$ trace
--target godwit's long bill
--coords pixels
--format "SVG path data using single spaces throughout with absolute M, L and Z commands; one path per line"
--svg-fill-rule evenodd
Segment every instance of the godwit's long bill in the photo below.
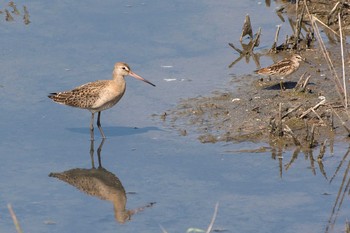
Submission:
M 121 99 L 125 92 L 126 88 L 126 83 L 124 77 L 128 75 L 145 82 L 153 86 L 156 86 L 154 84 L 131 71 L 130 67 L 125 63 L 119 62 L 115 64 L 113 72 L 113 80 L 99 80 L 82 85 L 71 90 L 55 93 L 50 93 L 49 98 L 58 103 L 61 104 L 88 110 L 92 113 L 90 125 L 90 130 L 91 140 L 94 140 L 94 115 L 97 111 L 98 113 L 97 125 L 102 137 L 105 138 L 101 125 L 100 121 L 101 111 L 108 109 L 114 106 Z

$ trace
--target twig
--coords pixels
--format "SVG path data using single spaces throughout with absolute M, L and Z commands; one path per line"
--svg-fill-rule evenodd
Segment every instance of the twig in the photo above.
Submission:
M 324 124 L 324 122 L 317 112 L 313 109 L 311 109 L 313 113 L 317 116 L 321 124 Z
M 5 20 L 8 21 L 14 21 L 14 19 L 10 13 L 6 8 L 5 10 L 6 16 Z
M 310 14 L 310 13 L 307 6 L 306 1 L 304 1 L 304 6 L 307 11 L 310 18 L 312 27 L 319 42 L 321 50 L 325 58 L 329 68 L 332 74 L 333 80 L 335 83 L 336 88 L 339 95 L 343 103 L 344 101 L 344 91 L 338 76 L 336 72 L 333 64 L 330 59 L 329 55 L 323 41 L 317 26 L 316 21 L 317 21 L 323 25 L 331 30 L 335 35 L 339 36 L 337 33 L 326 25 L 316 17 Z
M 281 146 L 278 147 L 278 152 L 277 156 L 279 164 L 279 174 L 281 179 L 282 179 L 283 171 L 283 157 L 282 155 L 283 151 Z
M 329 68 L 332 74 L 333 80 L 337 89 L 337 91 L 342 101 L 344 101 L 344 97 L 343 95 L 344 91 L 338 76 L 335 70 L 335 68 L 331 60 L 328 52 L 325 46 L 319 31 L 317 26 L 314 20 L 314 16 L 311 16 L 311 21 L 314 28 L 315 34 L 320 45 L 322 53 L 325 58 Z
M 347 179 L 347 177 L 349 173 L 350 165 L 350 160 L 348 164 L 348 165 L 344 173 L 344 174 L 341 185 L 339 189 L 339 190 L 336 200 L 335 205 L 335 207 L 337 203 L 340 199 L 340 202 L 338 206 L 338 209 L 337 209 L 339 212 L 341 205 L 342 207 L 342 203 L 344 199 L 344 196 L 347 190 L 348 190 L 349 182 L 350 184 L 350 179 L 348 179 L 348 181 L 346 185 L 345 186 L 343 194 L 341 198 L 339 199 L 341 192 L 345 183 Z
M 298 145 L 294 151 L 291 159 L 290 162 L 285 165 L 286 172 L 288 169 L 289 169 L 292 164 L 297 158 L 300 151 L 300 147 Z
M 162 227 L 164 226 L 159 225 L 160 229 L 161 227 L 162 233 L 169 233 Z
M 309 150 L 307 153 L 309 156 L 311 170 L 314 176 L 315 174 L 316 176 L 315 161 L 313 155 L 313 150 Z
M 213 226 L 217 215 L 219 203 L 216 203 L 214 213 L 211 221 L 207 229 L 206 233 L 210 233 L 212 230 L 212 228 Z
M 324 96 L 321 101 L 313 107 L 310 108 L 303 113 L 299 118 L 302 118 L 306 116 L 309 112 L 313 111 L 318 108 L 318 107 L 322 105 L 326 102 L 326 98 Z
M 235 50 L 240 54 L 244 53 L 243 52 L 243 51 L 235 47 L 232 43 L 228 43 L 230 47 L 231 47 Z
M 284 129 L 287 133 L 291 135 L 294 143 L 296 146 L 300 146 L 301 144 L 300 142 L 295 135 L 288 125 L 285 125 L 285 129 Z
M 306 71 L 300 78 L 295 87 L 295 91 L 296 90 L 300 92 L 304 92 L 309 81 L 311 77 L 311 75 L 307 76 L 305 80 L 305 82 L 304 80 L 302 84 L 302 79 L 303 79 L 306 73 Z
M 322 160 L 319 160 L 317 161 L 319 166 L 320 171 L 325 178 L 327 181 L 328 179 L 325 169 L 324 168 L 324 166 Z
M 342 199 L 338 208 L 338 212 L 339 211 L 344 200 L 344 197 L 345 195 L 347 191 L 349 196 L 350 194 L 350 188 L 349 190 L 350 184 L 350 178 L 349 178 L 347 183 L 344 189 L 344 190 L 343 194 Z M 347 172 L 350 170 L 348 170 L 350 167 L 350 161 L 348 164 Z M 346 174 L 343 175 L 346 176 Z
M 16 4 L 12 1 L 10 1 L 8 5 L 9 6 L 13 8 L 12 14 L 13 13 L 17 15 L 20 15 L 20 13 L 17 8 Z
M 331 122 L 330 126 L 331 124 L 331 129 L 334 130 L 335 129 L 334 124 L 334 115 L 332 110 L 331 113 L 331 117 L 330 115 Z
M 23 19 L 25 24 L 27 25 L 31 22 L 29 18 L 30 18 L 29 13 L 26 7 L 27 6 L 23 6 L 24 14 Z
M 338 33 L 331 28 L 320 20 L 320 18 L 319 20 L 316 16 L 312 15 L 309 13 L 311 18 L 313 19 L 320 23 L 321 24 L 336 35 L 337 36 L 339 37 Z
M 13 221 L 16 228 L 16 230 L 18 233 L 22 233 L 23 232 L 21 228 L 18 220 L 12 208 L 11 204 L 8 204 L 7 206 Z
M 285 42 L 284 44 L 287 49 L 288 47 L 289 41 L 288 43 L 289 39 L 289 37 L 290 36 L 286 35 Z
M 269 121 L 270 133 L 275 133 L 276 131 L 277 126 L 276 125 L 276 119 L 272 117 L 271 117 Z
M 340 83 L 339 78 L 335 70 L 335 68 L 331 60 L 328 52 L 323 41 L 317 26 L 313 20 L 312 22 L 315 27 L 314 31 L 321 48 L 321 50 L 326 61 L 329 67 L 329 69 L 332 73 L 333 80 L 335 81 L 336 86 L 338 89 L 339 94 L 341 94 L 344 92 Z M 312 15 L 312 19 L 314 18 Z
M 342 31 L 341 18 L 340 13 L 338 13 L 339 29 L 341 49 L 342 63 L 342 67 L 343 83 L 344 95 L 345 109 L 347 109 L 348 102 L 347 99 L 347 90 L 346 85 L 345 68 L 344 54 L 343 39 L 343 35 Z
M 304 125 L 306 133 L 306 137 L 305 137 L 307 141 L 309 137 L 309 135 L 310 131 L 309 133 L 309 127 L 306 119 L 304 119 Z
M 301 84 L 303 79 L 305 76 L 307 72 L 304 72 L 300 77 L 295 87 L 295 89 L 297 89 L 301 87 L 303 85 Z
M 278 124 L 277 128 L 278 132 L 278 136 L 281 136 L 279 137 L 283 136 L 282 123 L 282 103 L 279 103 L 279 109 L 278 120 Z
M 250 18 L 248 14 L 245 16 L 245 20 L 242 28 L 241 38 L 240 36 L 240 42 L 242 42 L 244 36 L 249 35 L 251 37 L 251 41 L 253 39 L 253 35 L 252 30 Z
M 282 114 L 282 119 L 283 119 L 291 113 L 295 111 L 301 107 L 303 105 L 301 104 L 300 104 L 295 107 L 291 109 L 286 113 L 283 115 Z
M 299 37 L 301 31 L 301 27 L 304 14 L 305 8 L 303 8 L 301 15 L 299 19 L 297 19 L 295 31 L 294 38 L 294 48 L 297 49 Z M 298 5 L 297 3 L 296 5 Z
M 350 183 L 350 179 L 349 178 L 346 184 L 346 182 L 347 176 L 349 172 L 350 164 L 350 160 L 344 174 L 336 199 L 332 209 L 331 215 L 328 221 L 327 227 L 326 228 L 326 232 L 328 232 L 328 228 L 334 226 L 336 220 L 343 202 L 344 198 L 345 195 L 349 187 Z M 339 206 L 338 207 L 338 208 L 335 207 Z M 344 191 L 343 189 L 344 186 Z
M 228 66 L 230 68 L 231 68 L 246 56 L 245 55 L 242 51 L 243 54 L 239 54 L 241 55 Z
M 348 156 L 350 153 L 350 146 L 347 151 L 343 157 L 341 161 L 335 171 L 329 182 L 330 183 L 332 183 L 332 181 L 336 176 L 339 171 L 343 165 L 343 164 L 346 160 Z
M 313 124 L 311 130 L 311 136 L 309 144 L 309 148 L 313 148 L 314 144 L 314 139 L 315 127 L 316 129 L 315 124 Z
M 317 159 L 318 161 L 322 161 L 323 158 L 326 150 L 326 146 L 327 140 L 326 138 L 325 140 L 322 144 L 320 148 L 320 152 Z
M 281 26 L 282 25 L 277 25 L 277 27 L 275 37 L 274 42 L 270 50 L 270 52 L 275 51 L 277 46 L 277 44 L 279 33 Z
M 330 12 L 327 18 L 328 24 L 330 23 L 330 19 L 334 13 L 337 9 L 337 8 L 340 3 L 341 2 L 337 2 Z
M 339 120 L 340 120 L 343 127 L 347 130 L 348 134 L 349 137 L 350 135 L 350 130 L 346 125 L 346 124 L 339 115 L 332 107 L 333 106 L 330 106 L 332 110 L 337 116 Z
M 252 52 L 254 48 L 255 47 L 259 46 L 260 42 L 261 28 L 260 26 L 258 30 L 258 31 L 253 41 L 251 48 L 249 52 L 252 53 Z
M 305 80 L 302 86 L 302 90 L 304 91 L 311 77 L 311 75 L 309 75 Z

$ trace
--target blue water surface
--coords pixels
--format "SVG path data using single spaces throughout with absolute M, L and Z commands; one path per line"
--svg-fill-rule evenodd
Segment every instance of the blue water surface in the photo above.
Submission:
M 230 232 L 338 232 L 345 229 L 345 222 L 349 215 L 349 195 L 345 194 L 339 208 L 338 190 L 341 198 L 344 188 L 342 181 L 350 158 L 341 163 L 348 146 L 347 142 L 338 142 L 333 153 L 326 152 L 324 163 L 327 177 L 321 173 L 316 161 L 314 167 L 302 152 L 287 171 L 285 167 L 294 155 L 292 151 L 283 152 L 281 157 L 272 157 L 271 152 L 259 153 L 243 153 L 231 152 L 236 150 L 258 148 L 265 145 L 251 143 L 229 144 L 201 144 L 194 133 L 184 137 L 152 114 L 160 114 L 173 107 L 183 98 L 209 95 L 213 90 L 228 89 L 235 92 L 235 86 L 229 85 L 233 75 L 249 74 L 256 68 L 254 63 L 240 62 L 232 68 L 227 68 L 239 55 L 227 45 L 230 41 L 237 44 L 245 14 L 250 13 L 255 31 L 262 26 L 263 36 L 259 50 L 269 48 L 272 36 L 280 20 L 274 12 L 275 5 L 269 8 L 264 3 L 255 1 L 184 1 L 180 0 L 168 1 L 39 1 L 15 1 L 22 15 L 13 15 L 14 22 L 6 22 L 4 14 L 0 14 L 0 110 L 0 157 L 0 226 L 1 232 L 14 232 L 15 228 L 6 205 L 11 204 L 24 232 L 162 232 L 162 227 L 168 232 L 185 232 L 189 228 L 207 229 L 213 214 L 215 204 L 220 203 L 214 229 Z M 156 84 L 156 88 L 128 77 L 126 94 L 116 107 L 102 112 L 102 122 L 107 138 L 102 148 L 101 163 L 106 170 L 118 177 L 125 190 L 127 198 L 126 209 L 139 210 L 124 225 L 116 221 L 112 202 L 88 195 L 69 184 L 49 176 L 50 172 L 61 172 L 76 168 L 91 169 L 89 122 L 90 112 L 58 105 L 47 98 L 48 93 L 69 89 L 90 81 L 110 78 L 114 62 L 126 61 L 136 73 Z M 94 164 L 98 166 L 97 151 L 101 138 L 96 129 Z M 23 22 L 23 5 L 27 6 L 31 23 L 26 26 Z M 6 2 L 1 2 L 0 10 L 9 9 Z M 282 36 L 290 32 L 286 25 L 281 32 Z M 155 201 L 152 207 L 141 208 Z

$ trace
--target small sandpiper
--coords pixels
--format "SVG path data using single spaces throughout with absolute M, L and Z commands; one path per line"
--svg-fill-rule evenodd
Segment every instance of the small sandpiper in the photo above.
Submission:
M 292 57 L 284 59 L 267 67 L 256 70 L 254 72 L 258 74 L 270 77 L 280 77 L 281 79 L 280 86 L 281 84 L 281 89 L 285 89 L 283 86 L 283 79 L 294 72 L 299 68 L 300 64 L 299 62 L 304 60 L 306 60 L 296 53 Z
M 88 83 L 75 88 L 72 90 L 55 93 L 50 93 L 49 98 L 58 103 L 61 104 L 88 110 L 92 113 L 90 125 L 90 130 L 91 140 L 94 140 L 94 126 L 93 128 L 94 120 L 94 115 L 97 111 L 98 113 L 97 125 L 102 136 L 102 138 L 106 138 L 101 127 L 100 120 L 101 111 L 108 109 L 114 106 L 121 99 L 125 92 L 126 88 L 126 83 L 124 77 L 128 75 L 145 82 L 153 86 L 156 86 L 154 84 L 145 79 L 131 71 L 130 67 L 125 63 L 119 62 L 115 64 L 113 72 L 113 80 L 100 80 L 93 82 Z

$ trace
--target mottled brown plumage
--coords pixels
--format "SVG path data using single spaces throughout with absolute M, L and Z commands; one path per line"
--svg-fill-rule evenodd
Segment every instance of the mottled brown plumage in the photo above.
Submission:
M 120 62 L 115 64 L 113 72 L 113 80 L 100 80 L 93 82 L 88 83 L 75 88 L 73 90 L 60 92 L 56 93 L 51 93 L 48 97 L 57 103 L 70 106 L 89 110 L 92 114 L 90 125 L 91 140 L 94 140 L 93 129 L 94 113 L 98 112 L 97 125 L 103 138 L 105 138 L 104 134 L 101 127 L 100 120 L 101 111 L 105 110 L 112 107 L 121 99 L 125 92 L 126 86 L 124 78 L 125 76 L 129 75 L 135 78 L 143 81 L 155 87 L 155 85 L 143 78 L 132 72 L 129 66 L 125 63 Z
M 105 88 L 109 85 L 109 80 L 100 80 L 102 81 L 97 81 L 88 83 L 78 87 L 70 91 L 66 91 L 57 93 L 52 93 L 49 97 L 58 103 L 74 107 L 76 107 L 84 109 L 94 110 L 93 105 L 99 97 L 101 93 L 101 90 Z
M 296 54 L 295 54 L 290 58 L 286 58 L 278 62 L 267 67 L 256 70 L 254 72 L 261 75 L 270 76 L 274 76 L 278 77 L 283 78 L 287 76 L 296 71 L 299 67 L 299 62 L 303 60 L 303 59 L 300 55 Z

